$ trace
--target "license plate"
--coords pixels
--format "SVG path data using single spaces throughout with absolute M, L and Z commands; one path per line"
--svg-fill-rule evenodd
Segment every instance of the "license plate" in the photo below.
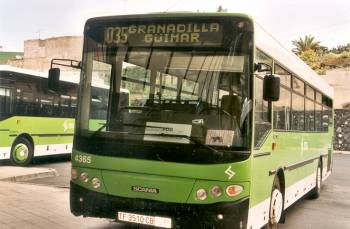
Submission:
M 154 216 L 151 216 L 136 214 L 124 212 L 118 212 L 117 216 L 118 220 L 126 222 L 134 223 L 138 224 L 151 225 L 157 227 L 167 228 L 171 228 L 172 224 L 172 222 L 171 218 Z

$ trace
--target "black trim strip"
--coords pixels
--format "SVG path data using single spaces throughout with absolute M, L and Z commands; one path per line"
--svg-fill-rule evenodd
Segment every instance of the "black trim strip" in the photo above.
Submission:
M 271 155 L 271 152 L 261 152 L 263 153 L 258 153 L 253 155 L 254 158 L 258 157 L 267 156 Z
M 31 134 L 31 136 L 45 137 L 49 137 L 64 136 L 72 136 L 75 134 Z
M 13 137 L 15 137 L 19 135 L 17 134 L 11 134 L 8 136 Z
M 0 131 L 10 131 L 10 129 L 0 129 Z
M 285 166 L 284 169 L 288 171 L 290 171 L 306 165 L 311 163 L 319 158 L 319 156 L 318 156 L 314 158 L 313 158 L 303 161 L 293 164 L 289 166 Z

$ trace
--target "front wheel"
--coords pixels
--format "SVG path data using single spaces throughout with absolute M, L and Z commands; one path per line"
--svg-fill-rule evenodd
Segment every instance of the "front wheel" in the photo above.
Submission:
M 275 177 L 275 178 L 272 189 L 270 204 L 270 208 L 269 219 L 268 223 L 265 227 L 265 229 L 275 229 L 280 221 L 282 217 L 284 204 L 284 198 L 282 193 L 281 188 L 280 182 L 278 177 Z
M 11 151 L 10 159 L 13 164 L 23 166 L 27 165 L 32 161 L 33 155 L 33 147 L 31 143 L 25 138 L 20 137 L 16 139 L 12 146 Z

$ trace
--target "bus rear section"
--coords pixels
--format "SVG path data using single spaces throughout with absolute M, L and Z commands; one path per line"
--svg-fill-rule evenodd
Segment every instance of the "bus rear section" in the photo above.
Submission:
M 126 223 L 172 228 L 195 226 L 205 228 L 211 226 L 226 228 L 245 228 L 247 223 L 250 188 L 250 159 L 252 131 L 252 112 L 253 30 L 251 20 L 245 16 L 206 14 L 200 16 L 158 14 L 90 19 L 86 24 L 85 31 L 81 84 L 72 159 L 72 176 L 70 194 L 71 212 L 76 215 L 111 218 Z M 92 90 L 93 86 L 108 88 L 108 94 Z

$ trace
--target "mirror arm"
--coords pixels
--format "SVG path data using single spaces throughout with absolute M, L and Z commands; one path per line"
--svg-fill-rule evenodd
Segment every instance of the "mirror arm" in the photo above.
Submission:
M 260 62 L 256 64 L 254 64 L 254 71 L 263 72 L 270 72 L 271 76 L 272 74 L 272 66 L 269 66 L 271 65 L 264 63 Z M 262 66 L 265 66 L 266 68 L 267 69 L 262 69 Z
M 81 69 L 81 61 L 79 61 L 71 59 L 52 59 L 51 61 L 50 68 L 54 67 L 53 66 L 53 65 L 57 65 L 62 66 L 69 67 L 77 69 Z M 59 62 L 61 62 L 64 61 L 69 62 L 69 64 L 61 63 Z

